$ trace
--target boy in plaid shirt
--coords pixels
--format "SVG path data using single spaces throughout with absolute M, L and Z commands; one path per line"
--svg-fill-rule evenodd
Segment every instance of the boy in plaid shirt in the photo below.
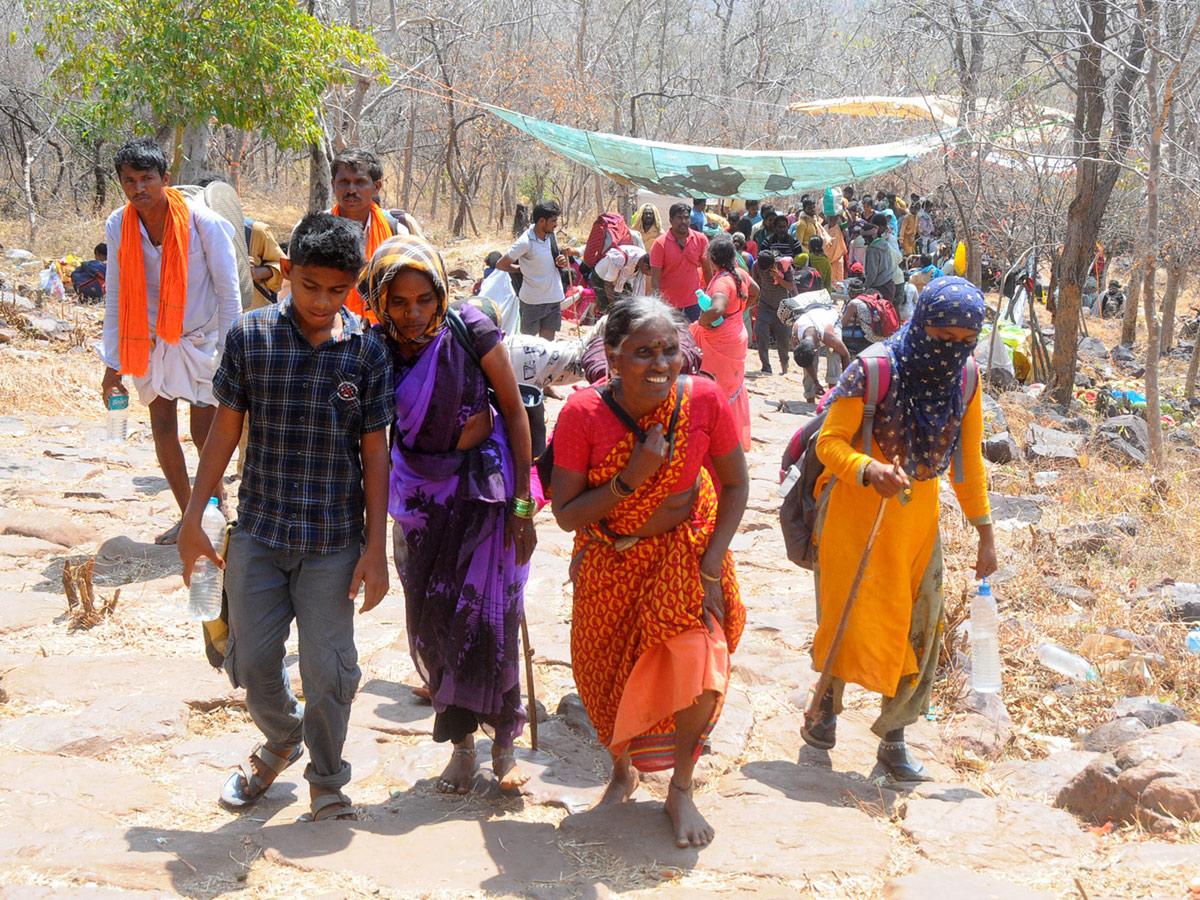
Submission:
M 236 809 L 257 801 L 278 774 L 299 758 L 306 744 L 311 758 L 304 774 L 310 785 L 312 819 L 354 818 L 353 806 L 340 789 L 350 780 L 351 767 L 341 756 L 360 672 L 353 637 L 354 599 L 364 589 L 363 613 L 376 606 L 389 588 L 385 548 L 389 460 L 386 434 L 395 410 L 390 360 L 382 340 L 342 305 L 365 264 L 362 234 L 348 220 L 317 212 L 304 217 L 293 233 L 282 273 L 292 281 L 291 300 L 249 312 L 231 328 L 213 389 L 220 406 L 199 463 L 192 500 L 185 513 L 178 546 L 188 583 L 196 560 L 203 555 L 224 568 L 230 633 L 225 665 L 234 684 L 246 687 L 248 712 L 267 739 L 223 785 L 221 800 Z M 222 563 L 200 526 L 204 508 L 225 470 L 248 415 L 249 439 L 239 498 L 239 520 Z M 298 625 L 300 670 L 306 693 L 303 708 L 292 691 L 284 667 L 285 644 L 293 618 Z

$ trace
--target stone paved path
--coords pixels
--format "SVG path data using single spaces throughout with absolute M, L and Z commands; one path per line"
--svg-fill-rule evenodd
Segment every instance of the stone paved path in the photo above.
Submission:
M 432 711 L 410 693 L 418 679 L 408 655 L 399 590 L 357 624 L 363 674 L 346 748 L 361 822 L 296 824 L 308 794 L 298 770 L 285 772 L 255 809 L 239 817 L 219 809 L 214 799 L 227 772 L 257 740 L 238 691 L 206 664 L 198 631 L 183 619 L 185 597 L 174 549 L 154 547 L 151 537 L 173 523 L 174 510 L 143 421 L 127 444 L 111 450 L 95 421 L 18 416 L 0 439 L 0 779 L 0 900 L 190 897 L 477 897 L 579 898 L 728 897 L 1044 898 L 1068 895 L 1075 878 L 1119 864 L 1133 871 L 1170 872 L 1180 886 L 1200 871 L 1196 845 L 1111 845 L 1048 801 L 1096 755 L 1074 750 L 1037 763 L 1007 762 L 966 782 L 948 722 L 922 722 L 911 730 L 912 742 L 938 781 L 914 791 L 883 783 L 875 770 L 874 697 L 851 692 L 833 753 L 814 752 L 799 739 L 799 709 L 814 678 L 806 654 L 816 620 L 811 578 L 787 562 L 777 524 L 779 450 L 810 408 L 793 401 L 781 412 L 773 400 L 797 400 L 799 380 L 778 378 L 751 383 L 754 441 L 750 506 L 734 546 L 749 620 L 723 717 L 698 770 L 698 802 L 719 833 L 710 848 L 681 850 L 671 844 L 662 805 L 666 779 L 653 777 L 627 806 L 592 810 L 607 776 L 607 762 L 574 692 L 570 668 L 570 539 L 544 514 L 526 602 L 536 664 L 540 749 L 518 752 L 532 779 L 519 796 L 502 797 L 486 765 L 466 798 L 444 798 L 431 789 L 447 750 L 431 741 Z M 121 591 L 115 617 L 91 630 L 68 632 L 60 581 L 63 560 L 96 554 L 96 592 Z M 293 640 L 289 665 L 299 688 Z

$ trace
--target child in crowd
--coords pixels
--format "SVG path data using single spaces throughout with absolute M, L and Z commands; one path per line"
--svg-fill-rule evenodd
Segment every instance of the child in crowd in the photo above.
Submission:
M 325 213 L 307 215 L 294 230 L 282 268 L 292 285 L 291 298 L 245 314 L 229 332 L 213 389 L 220 406 L 199 463 L 192 499 L 185 513 L 178 544 L 186 582 L 201 555 L 224 567 L 230 633 L 225 666 L 234 684 L 245 687 L 247 710 L 267 740 L 251 752 L 248 762 L 225 782 L 220 798 L 231 808 L 246 807 L 261 797 L 276 776 L 300 757 L 304 743 L 311 757 L 304 774 L 310 785 L 311 820 L 354 818 L 353 806 L 341 790 L 351 779 L 351 767 L 342 757 L 352 700 L 361 677 L 353 637 L 354 601 L 361 587 L 366 592 L 360 613 L 376 607 L 388 589 L 385 543 L 388 494 L 388 446 L 386 432 L 395 411 L 390 358 L 381 338 L 342 305 L 366 262 L 361 229 L 353 221 Z M 202 512 L 225 470 L 248 415 L 249 444 L 239 498 L 239 520 L 222 563 L 201 528 Z M 285 644 L 293 618 L 299 627 L 299 663 L 306 696 L 302 707 L 292 691 L 284 669 Z

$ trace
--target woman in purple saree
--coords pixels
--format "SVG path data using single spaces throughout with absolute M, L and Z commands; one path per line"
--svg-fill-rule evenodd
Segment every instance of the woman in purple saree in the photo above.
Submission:
M 394 520 L 394 558 L 406 598 L 408 635 L 413 659 L 429 690 L 435 712 L 434 741 L 452 741 L 453 753 L 436 786 L 441 793 L 467 793 L 476 769 L 474 733 L 481 725 L 493 733 L 493 769 L 502 789 L 515 789 L 528 779 L 516 765 L 512 744 L 526 722 L 520 693 L 518 632 L 529 559 L 536 543 L 530 498 L 531 441 L 527 416 L 500 333 L 485 315 L 469 305 L 462 308 L 459 336 L 447 323 L 447 283 L 441 255 L 422 238 L 398 235 L 384 242 L 373 255 L 359 288 L 376 315 L 392 355 L 396 378 L 397 425 L 392 443 L 389 510 Z M 497 410 L 489 403 L 488 386 L 494 391 Z

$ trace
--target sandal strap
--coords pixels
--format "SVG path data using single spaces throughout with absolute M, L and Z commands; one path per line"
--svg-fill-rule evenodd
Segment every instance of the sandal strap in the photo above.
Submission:
M 339 805 L 348 807 L 352 806 L 350 798 L 341 792 L 334 792 L 332 793 L 322 794 L 311 801 L 311 812 L 315 820 L 319 813 L 328 808 L 335 805 Z
M 269 749 L 265 743 L 261 743 L 254 748 L 250 754 L 251 759 L 255 759 L 276 775 L 280 774 L 290 766 L 295 760 L 295 748 L 286 756 L 282 756 Z

